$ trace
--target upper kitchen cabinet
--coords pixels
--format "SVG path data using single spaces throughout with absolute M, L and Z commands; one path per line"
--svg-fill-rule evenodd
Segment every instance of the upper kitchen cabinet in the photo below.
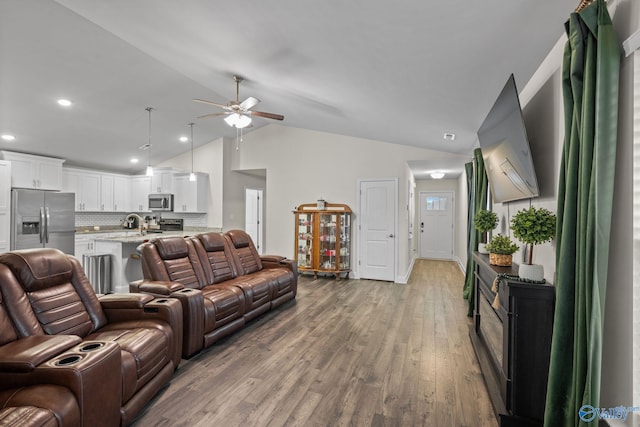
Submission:
M 149 211 L 148 202 L 149 195 L 151 192 L 151 186 L 152 182 L 151 177 L 143 175 L 139 175 L 131 177 L 131 203 L 130 207 L 132 211 L 143 212 Z
M 151 179 L 151 193 L 162 194 L 172 194 L 174 191 L 173 183 L 174 179 L 174 173 L 179 172 L 171 168 L 154 168 L 154 173 Z
M 131 184 L 129 178 L 130 177 L 88 170 L 68 168 L 64 168 L 63 173 L 63 191 L 68 192 L 72 192 L 76 194 L 76 211 L 99 212 L 124 212 L 129 210 L 130 202 L 130 192 Z
M 189 173 L 179 173 L 174 175 L 174 212 L 195 213 L 204 213 L 207 211 L 208 199 L 208 192 L 209 178 L 207 173 L 196 172 L 196 181 L 189 181 Z
M 131 177 L 126 176 L 113 175 L 113 186 L 114 190 L 113 197 L 113 210 L 117 212 L 129 212 L 131 209 Z
M 100 179 L 100 196 L 101 194 L 100 207 L 100 211 L 123 212 L 127 212 L 130 210 L 131 200 L 131 181 L 129 176 L 113 174 L 101 174 Z
M 65 168 L 63 171 L 63 191 L 75 193 L 76 211 L 100 211 L 101 204 L 100 197 L 100 174 L 93 172 L 76 169 Z
M 11 169 L 12 187 L 19 188 L 37 189 L 46 190 L 62 190 L 62 169 L 63 159 L 52 158 L 27 154 L 5 151 L 1 151 L 3 159 L 11 162 Z

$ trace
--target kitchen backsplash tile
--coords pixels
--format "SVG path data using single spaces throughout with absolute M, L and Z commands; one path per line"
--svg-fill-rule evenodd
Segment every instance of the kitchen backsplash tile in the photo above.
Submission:
M 127 214 L 122 213 L 100 212 L 75 212 L 75 227 L 94 226 L 114 226 L 122 224 Z M 181 213 L 179 214 L 166 212 L 162 214 L 162 218 L 180 218 L 184 219 L 184 227 L 207 227 L 207 214 L 199 214 Z M 153 213 L 139 213 L 142 217 L 149 216 L 154 216 Z

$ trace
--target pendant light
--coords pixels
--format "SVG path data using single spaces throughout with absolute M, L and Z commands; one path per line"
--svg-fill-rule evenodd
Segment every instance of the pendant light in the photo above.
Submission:
M 148 149 L 148 164 L 146 170 L 146 176 L 152 177 L 153 175 L 153 169 L 150 163 L 150 151 L 152 146 L 151 141 L 151 113 L 153 109 L 151 107 L 147 107 L 145 111 L 148 111 L 149 121 L 149 128 L 148 133 L 149 139 L 148 146 L 147 151 Z
M 194 182 L 197 180 L 196 176 L 194 172 L 194 148 L 193 129 L 194 123 L 190 123 L 189 126 L 190 126 L 191 138 L 191 172 L 189 176 L 189 181 Z

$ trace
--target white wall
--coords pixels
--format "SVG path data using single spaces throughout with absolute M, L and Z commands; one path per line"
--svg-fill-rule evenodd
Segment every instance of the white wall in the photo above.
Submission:
M 200 172 L 204 172 L 209 174 L 209 194 L 207 214 L 207 227 L 223 228 L 223 206 L 222 202 L 223 196 L 223 139 L 217 139 L 194 149 L 194 170 Z M 187 171 L 191 171 L 191 152 L 188 151 L 183 154 L 154 166 L 163 167 L 172 167 Z
M 633 245 L 633 71 L 633 56 L 622 59 L 620 85 L 618 139 L 613 207 L 614 213 L 611 240 L 605 311 L 601 387 L 601 407 L 640 405 L 640 402 L 633 402 L 633 370 L 632 355 L 633 333 L 632 326 L 633 276 L 632 261 Z M 618 38 L 621 43 L 640 28 L 640 1 L 621 0 L 609 6 Z
M 406 165 L 407 161 L 425 159 L 435 153 L 430 150 L 283 126 L 272 124 L 245 135 L 239 151 L 232 151 L 234 158 L 229 160 L 236 170 L 266 169 L 267 175 L 266 181 L 268 194 L 265 213 L 267 223 L 265 239 L 265 252 L 294 256 L 293 228 L 294 217 L 292 211 L 298 204 L 315 202 L 319 198 L 323 198 L 329 202 L 344 203 L 350 206 L 354 212 L 354 232 L 352 250 L 357 261 L 357 248 L 358 202 L 357 185 L 358 179 L 377 178 L 396 178 L 398 182 L 398 235 L 397 278 L 405 277 L 411 261 L 410 257 L 407 208 L 408 198 L 407 183 L 413 179 Z M 354 268 L 357 278 L 357 264 Z

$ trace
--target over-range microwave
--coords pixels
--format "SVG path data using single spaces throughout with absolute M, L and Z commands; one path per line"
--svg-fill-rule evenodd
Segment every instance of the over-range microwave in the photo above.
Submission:
M 174 194 L 149 194 L 148 204 L 150 211 L 173 211 L 174 203 Z

